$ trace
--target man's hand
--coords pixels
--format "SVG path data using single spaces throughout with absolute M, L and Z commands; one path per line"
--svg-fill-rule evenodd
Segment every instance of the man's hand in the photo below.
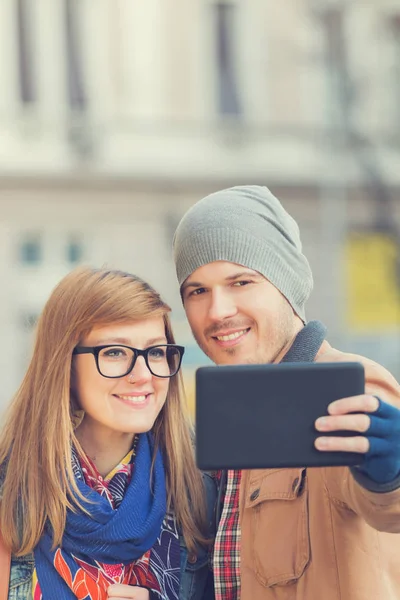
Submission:
M 400 475 L 400 410 L 393 406 L 384 402 L 375 396 L 365 394 L 341 399 L 330 404 L 328 408 L 329 415 L 316 420 L 315 425 L 317 430 L 321 432 L 344 431 L 354 431 L 356 435 L 348 437 L 318 437 L 315 442 L 315 447 L 321 451 L 349 451 L 364 454 L 365 458 L 360 468 L 365 474 L 377 483 L 388 483 Z
M 148 589 L 142 587 L 125 585 L 123 584 L 114 584 L 109 587 L 107 591 L 108 595 L 108 598 L 112 598 L 114 600 L 150 600 L 150 594 Z
M 371 417 L 367 414 L 356 414 L 359 413 L 372 413 L 376 412 L 379 406 L 379 401 L 375 396 L 367 395 L 360 395 L 358 396 L 344 398 L 331 403 L 328 407 L 329 416 L 321 417 L 315 421 L 316 429 L 321 432 L 327 432 L 343 430 L 352 431 L 359 433 L 366 433 L 371 425 Z M 365 435 L 356 435 L 353 437 L 320 437 L 316 439 L 315 445 L 318 450 L 325 451 L 348 451 L 362 453 L 368 453 L 371 444 Z

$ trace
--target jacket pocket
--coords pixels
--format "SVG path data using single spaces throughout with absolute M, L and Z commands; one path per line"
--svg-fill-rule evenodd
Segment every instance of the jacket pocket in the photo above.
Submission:
M 179 598 L 183 600 L 198 600 L 202 599 L 206 586 L 209 573 L 209 554 L 206 548 L 199 548 L 197 554 L 190 554 L 189 555 L 182 536 L 181 538 L 181 577 Z
M 21 557 L 16 557 L 12 556 L 9 589 L 9 600 L 25 600 L 31 596 L 32 592 L 32 579 L 34 567 L 34 559 L 32 554 Z
M 189 554 L 182 533 L 180 539 L 181 569 L 180 600 L 201 600 L 214 599 L 212 575 L 209 567 L 210 555 L 209 549 L 198 545 L 196 554 Z M 208 535 L 212 540 L 215 536 L 215 508 L 217 496 L 217 490 L 214 478 L 210 474 L 203 472 L 203 478 L 207 508 L 207 517 L 209 528 Z
M 308 507 L 308 495 L 306 473 L 306 469 L 279 469 L 271 470 L 265 475 L 252 477 L 245 500 L 245 507 L 250 525 L 250 541 L 252 565 L 250 566 L 261 584 L 267 587 L 292 583 L 299 579 L 305 570 L 310 560 L 309 524 Z

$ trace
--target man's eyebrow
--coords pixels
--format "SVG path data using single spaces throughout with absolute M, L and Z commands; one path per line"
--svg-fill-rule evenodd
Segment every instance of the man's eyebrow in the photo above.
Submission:
M 181 293 L 182 293 L 187 289 L 190 287 L 203 287 L 203 284 L 194 281 L 192 282 L 183 283 L 181 289 Z
M 226 281 L 233 281 L 240 278 L 245 277 L 253 278 L 257 278 L 264 277 L 259 273 L 258 272 L 251 270 L 253 271 L 244 270 L 246 271 L 240 271 L 225 278 Z
M 256 278 L 260 278 L 264 277 L 259 273 L 254 271 L 243 270 L 245 271 L 240 271 L 228 276 L 223 280 L 228 281 L 234 281 L 238 279 L 243 277 Z M 181 289 L 181 293 L 185 292 L 185 290 L 192 287 L 195 288 L 206 287 L 204 283 L 194 281 L 190 281 L 183 284 Z

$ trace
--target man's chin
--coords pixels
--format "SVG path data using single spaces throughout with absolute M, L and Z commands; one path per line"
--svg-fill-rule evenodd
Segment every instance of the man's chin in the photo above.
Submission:
M 218 352 L 214 352 L 211 356 L 210 354 L 209 357 L 215 364 L 220 365 L 229 365 L 240 364 L 247 361 L 241 355 L 241 353 L 236 350 L 232 349 L 225 349 Z
M 206 348 L 204 345 L 199 344 L 201 349 L 214 364 L 219 365 L 224 365 L 245 364 L 255 362 L 250 359 L 242 349 L 238 346 L 233 347 L 229 348 L 211 348 L 208 344 Z
M 248 352 L 241 352 L 237 348 L 235 352 L 233 350 L 214 353 L 208 357 L 217 365 L 223 365 L 266 364 L 272 362 L 270 357 L 264 356 L 258 356 L 256 353 L 250 356 Z

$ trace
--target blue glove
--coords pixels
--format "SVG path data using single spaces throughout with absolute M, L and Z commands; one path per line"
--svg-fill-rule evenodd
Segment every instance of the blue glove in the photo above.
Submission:
M 388 483 L 396 479 L 400 474 L 400 410 L 378 398 L 379 406 L 376 412 L 369 413 L 370 421 L 370 426 L 365 434 L 369 441 L 370 447 L 369 451 L 365 455 L 365 459 L 358 468 L 362 472 L 373 481 L 381 484 Z

